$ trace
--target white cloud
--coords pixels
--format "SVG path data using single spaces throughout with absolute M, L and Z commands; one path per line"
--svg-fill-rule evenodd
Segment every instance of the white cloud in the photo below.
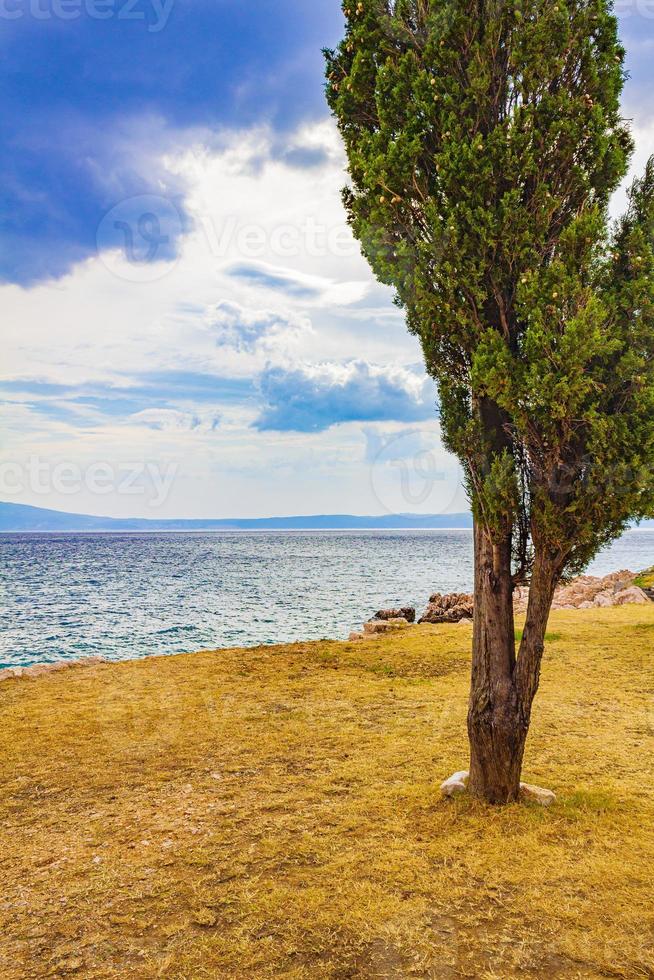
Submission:
M 285 316 L 270 310 L 248 309 L 237 303 L 224 301 L 206 311 L 205 318 L 209 328 L 214 334 L 218 345 L 222 347 L 230 347 L 237 351 L 253 353 L 260 351 L 269 356 L 275 353 L 285 353 L 305 335 L 314 333 L 309 318 L 292 314 Z
M 261 376 L 260 383 L 265 405 L 261 414 L 255 421 L 255 427 L 261 430 L 312 432 L 323 431 L 333 426 L 354 421 L 374 421 L 391 420 L 409 422 L 433 417 L 435 413 L 435 387 L 423 372 L 417 373 L 402 367 L 372 365 L 359 359 L 344 363 L 294 364 L 287 367 L 268 367 Z
M 130 416 L 127 420 L 129 424 L 140 426 L 155 430 L 162 431 L 174 430 L 212 432 L 218 428 L 220 423 L 220 416 L 214 412 L 193 414 L 171 409 L 145 409 Z

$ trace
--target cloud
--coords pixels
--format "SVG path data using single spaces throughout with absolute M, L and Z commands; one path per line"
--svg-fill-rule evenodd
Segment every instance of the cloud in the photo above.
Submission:
M 325 149 L 321 147 L 299 146 L 290 149 L 282 154 L 282 159 L 289 165 L 298 169 L 311 169 L 322 166 L 329 161 L 329 157 Z
M 283 314 L 268 310 L 254 310 L 246 308 L 237 303 L 225 301 L 219 304 L 207 314 L 210 329 L 215 332 L 217 344 L 222 347 L 229 347 L 240 352 L 254 353 L 258 350 L 269 351 L 274 350 L 278 352 L 305 335 L 313 332 L 310 322 L 307 318 L 291 314 Z
M 216 428 L 224 407 L 240 403 L 255 396 L 256 390 L 253 383 L 188 372 L 163 372 L 123 378 L 123 384 L 69 386 L 44 383 L 34 379 L 18 379 L 6 382 L 0 381 L 0 403 L 23 405 L 30 411 L 50 419 L 73 422 L 79 427 L 85 427 L 136 422 L 157 429 L 170 428 L 185 429 Z
M 219 413 L 187 413 L 172 409 L 147 409 L 133 415 L 128 419 L 130 423 L 146 427 L 156 431 L 166 431 L 175 430 L 213 432 L 219 427 L 221 419 Z
M 254 285 L 259 286 L 295 297 L 303 299 L 313 298 L 320 295 L 320 290 L 317 284 L 311 282 L 305 277 L 289 274 L 283 270 L 278 270 L 259 264 L 243 262 L 229 267 L 225 272 L 231 277 L 248 281 Z
M 370 283 L 364 280 L 339 282 L 322 276 L 312 275 L 292 269 L 275 266 L 266 263 L 240 262 L 226 267 L 225 272 L 230 278 L 243 281 L 254 287 L 263 289 L 301 301 L 339 306 L 350 306 L 361 302 L 370 289 Z
M 253 426 L 260 431 L 320 432 L 338 424 L 356 421 L 393 421 L 412 422 L 431 418 L 435 411 L 435 395 L 432 383 L 427 378 L 401 367 L 372 365 L 364 361 L 359 360 L 341 364 L 326 363 L 315 365 L 306 364 L 287 367 L 269 367 L 261 375 L 259 384 L 265 406 Z

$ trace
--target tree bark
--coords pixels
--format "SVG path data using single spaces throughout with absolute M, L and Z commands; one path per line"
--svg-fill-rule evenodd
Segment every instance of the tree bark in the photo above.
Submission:
M 516 685 L 520 702 L 520 707 L 523 723 L 528 727 L 530 723 L 532 705 L 539 686 L 540 674 L 546 631 L 555 590 L 560 578 L 561 561 L 552 558 L 537 548 L 532 573 L 526 618 L 516 669 Z
M 471 753 L 469 790 L 471 794 L 493 804 L 504 804 L 518 800 L 520 793 L 520 778 L 533 701 L 538 689 L 546 629 L 555 588 L 559 577 L 556 563 L 541 554 L 536 555 L 530 589 L 527 616 L 519 654 L 517 658 L 514 625 L 510 536 L 500 544 L 494 543 L 483 526 L 475 524 L 475 609 L 472 674 L 468 719 L 468 729 Z
M 475 582 L 472 674 L 468 718 L 468 729 L 471 752 L 469 790 L 471 794 L 492 803 L 507 803 L 518 799 L 521 767 L 526 733 L 520 723 L 519 701 L 515 684 L 515 669 L 516 665 L 510 535 L 500 543 L 495 543 L 480 522 L 476 522 L 474 532 L 475 556 Z

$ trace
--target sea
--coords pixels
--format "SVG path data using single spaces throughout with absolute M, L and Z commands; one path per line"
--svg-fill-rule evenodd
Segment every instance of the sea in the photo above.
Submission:
M 120 660 L 234 646 L 249 646 L 323 638 L 343 639 L 381 608 L 412 604 L 421 612 L 431 593 L 472 590 L 472 536 L 470 530 L 236 531 L 202 533 L 0 534 L 0 668 L 100 656 Z M 588 572 L 602 575 L 625 567 L 635 571 L 654 565 L 654 529 L 633 529 L 596 558 Z

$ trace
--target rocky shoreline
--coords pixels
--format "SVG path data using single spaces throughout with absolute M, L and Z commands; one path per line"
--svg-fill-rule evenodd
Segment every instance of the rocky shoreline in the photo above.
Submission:
M 631 604 L 647 604 L 654 600 L 654 589 L 641 587 L 637 582 L 643 573 L 635 573 L 628 570 L 622 570 L 603 577 L 584 575 L 556 589 L 552 610 L 561 610 L 601 608 Z M 471 622 L 474 614 L 474 598 L 472 594 L 454 593 L 444 595 L 436 593 L 429 597 L 428 605 L 418 623 L 442 624 Z M 360 640 L 383 633 L 406 628 L 416 622 L 416 609 L 412 607 L 403 607 L 398 609 L 380 610 L 365 624 L 362 631 L 356 631 L 350 634 L 350 641 Z M 516 589 L 514 603 L 516 613 L 525 613 L 530 590 L 524 587 Z

